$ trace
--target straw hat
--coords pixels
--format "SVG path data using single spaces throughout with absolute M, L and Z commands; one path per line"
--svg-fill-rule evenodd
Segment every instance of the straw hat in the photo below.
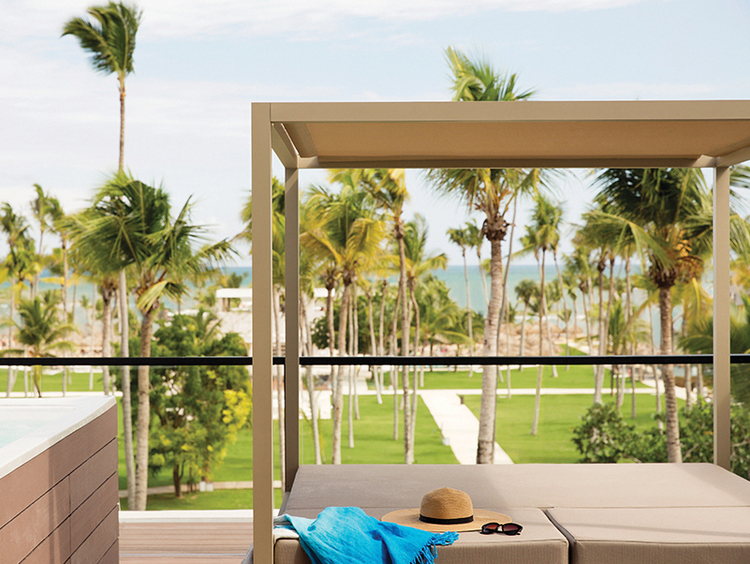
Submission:
M 423 496 L 420 508 L 393 511 L 382 517 L 382 521 L 390 522 L 434 532 L 454 531 L 459 532 L 480 530 L 483 524 L 490 522 L 506 523 L 512 521 L 509 516 L 491 511 L 474 509 L 469 495 L 462 491 L 446 487 L 428 492 Z

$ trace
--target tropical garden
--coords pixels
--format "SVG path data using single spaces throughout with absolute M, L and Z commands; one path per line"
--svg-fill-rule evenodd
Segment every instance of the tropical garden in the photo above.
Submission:
M 451 287 L 440 274 L 449 266 L 446 253 L 430 249 L 428 218 L 407 212 L 410 195 L 403 169 L 345 169 L 328 171 L 327 181 L 307 186 L 300 200 L 300 296 L 285 293 L 285 191 L 282 182 L 273 180 L 273 324 L 277 357 L 284 354 L 283 324 L 297 324 L 302 355 L 352 357 L 352 364 L 302 372 L 309 410 L 303 413 L 303 461 L 316 464 L 361 462 L 452 463 L 457 462 L 419 395 L 423 389 L 477 390 L 464 401 L 479 420 L 476 463 L 493 463 L 497 442 L 517 462 L 699 461 L 711 459 L 711 373 L 704 365 L 520 366 L 473 365 L 472 356 L 662 355 L 712 352 L 711 286 L 712 196 L 700 169 L 592 170 L 596 195 L 578 224 L 568 223 L 558 196 L 566 171 L 527 169 L 429 170 L 421 175 L 436 195 L 465 208 L 472 219 L 449 229 L 447 235 L 463 256 L 463 285 Z M 124 166 L 126 77 L 133 72 L 136 37 L 142 14 L 135 6 L 111 2 L 63 24 L 63 36 L 71 36 L 91 58 L 93 70 L 118 78 L 120 131 L 117 170 L 93 190 L 86 208 L 65 211 L 52 193 L 35 184 L 27 209 L 0 207 L 0 228 L 8 247 L 0 269 L 2 309 L 2 356 L 196 357 L 247 356 L 251 339 L 225 326 L 216 290 L 247 284 L 232 266 L 246 243 L 252 248 L 252 198 L 248 189 L 240 213 L 246 228 L 232 239 L 213 241 L 207 227 L 193 222 L 194 199 L 174 203 L 166 187 L 145 184 Z M 172 485 L 172 499 L 182 499 L 185 485 L 250 477 L 252 369 L 212 361 L 205 366 L 102 366 L 74 375 L 60 358 L 61 370 L 9 366 L 3 371 L 6 396 L 90 392 L 118 395 L 121 424 L 121 486 L 132 509 L 163 503 L 147 495 L 149 485 Z M 731 175 L 734 307 L 731 352 L 750 351 L 750 233 L 740 190 L 750 188 L 750 169 L 736 166 Z M 454 100 L 522 103 L 536 94 L 518 87 L 519 76 L 500 72 L 490 63 L 449 47 L 445 52 Z M 732 470 L 747 477 L 750 454 L 750 373 L 740 364 L 732 372 Z M 363 368 L 355 364 L 360 355 L 416 357 L 413 366 Z M 278 478 L 284 482 L 283 393 L 277 393 Z M 511 284 L 509 274 L 520 257 L 536 262 L 537 274 Z M 586 394 L 546 397 L 545 388 L 582 388 Z M 285 303 L 298 299 L 300 319 L 285 319 Z M 469 284 L 481 284 L 484 304 L 471 304 Z M 452 357 L 445 365 L 417 364 L 422 356 Z M 275 390 L 284 390 L 284 368 L 276 366 Z M 330 405 L 330 417 L 320 417 L 320 393 Z M 528 224 L 518 226 L 519 209 L 530 210 Z M 636 394 L 648 384 L 656 395 Z

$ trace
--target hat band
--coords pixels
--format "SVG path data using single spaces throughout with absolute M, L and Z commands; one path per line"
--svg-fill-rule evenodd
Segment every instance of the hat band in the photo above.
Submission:
M 432 524 L 448 525 L 469 523 L 474 520 L 473 515 L 466 517 L 460 518 L 444 519 L 429 517 L 420 514 L 419 519 L 420 521 Z

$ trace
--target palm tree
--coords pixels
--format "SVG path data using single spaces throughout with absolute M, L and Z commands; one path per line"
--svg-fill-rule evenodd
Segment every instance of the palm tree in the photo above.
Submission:
M 426 221 L 423 215 L 416 214 L 414 220 L 407 222 L 404 231 L 404 246 L 405 252 L 407 285 L 410 303 L 415 316 L 415 339 L 414 343 L 415 355 L 421 343 L 420 326 L 420 316 L 419 307 L 416 300 L 416 290 L 419 280 L 427 275 L 433 270 L 440 268 L 445 269 L 447 265 L 447 257 L 444 253 L 434 254 L 428 254 L 426 249 L 428 232 Z M 410 441 L 406 464 L 413 464 L 414 448 L 414 433 L 416 422 L 416 414 L 418 402 L 418 386 L 417 367 L 415 367 L 411 412 Z
M 55 215 L 59 214 L 60 204 L 56 199 L 45 193 L 39 184 L 33 184 L 37 196 L 31 202 L 31 206 L 32 212 L 40 228 L 40 235 L 39 239 L 38 252 L 40 259 L 44 258 L 43 239 L 45 231 L 49 226 Z M 34 274 L 34 282 L 32 290 L 32 298 L 37 295 L 39 282 L 39 270 Z
M 124 267 L 132 268 L 137 306 L 142 316 L 140 343 L 140 357 L 150 357 L 153 331 L 153 320 L 163 298 L 177 299 L 188 291 L 184 281 L 209 269 L 218 261 L 225 259 L 232 251 L 229 242 L 225 240 L 195 248 L 197 243 L 205 238 L 205 228 L 188 223 L 191 206 L 189 198 L 176 216 L 172 216 L 167 193 L 162 188 L 156 189 L 130 177 L 117 175 L 99 191 L 94 207 L 81 217 L 77 244 L 83 249 L 92 248 L 92 261 L 110 262 L 120 270 Z M 136 438 L 137 448 L 136 452 L 135 509 L 145 510 L 148 463 L 149 401 L 149 366 L 138 366 L 138 408 Z M 127 387 L 123 381 L 123 393 Z
M 497 351 L 497 334 L 500 309 L 503 299 L 503 270 L 501 245 L 506 236 L 509 225 L 505 218 L 510 206 L 524 183 L 528 183 L 532 177 L 528 172 L 516 169 L 457 169 L 457 170 L 432 170 L 427 177 L 435 183 L 436 190 L 443 195 L 455 197 L 463 201 L 469 209 L 482 212 L 485 216 L 481 231 L 491 245 L 490 268 L 491 287 L 489 308 L 485 322 L 483 355 L 494 356 Z M 533 91 L 517 92 L 516 74 L 504 76 L 495 71 L 488 62 L 481 60 L 473 61 L 459 51 L 449 48 L 446 55 L 453 77 L 454 101 L 518 101 L 526 99 L 533 95 Z M 495 366 L 485 366 L 483 371 L 477 455 L 477 463 L 492 463 L 494 459 L 495 425 L 497 380 Z
M 389 221 L 398 251 L 398 262 L 399 270 L 398 289 L 392 322 L 392 354 L 395 354 L 395 342 L 397 331 L 398 313 L 399 305 L 401 309 L 401 356 L 409 356 L 409 307 L 407 302 L 406 263 L 404 243 L 404 234 L 403 209 L 410 197 L 405 184 L 405 173 L 403 169 L 373 169 L 364 171 L 332 171 L 332 180 L 343 179 L 348 175 L 352 180 L 353 185 L 358 185 L 372 196 L 378 208 L 384 211 Z M 409 385 L 409 367 L 404 365 L 402 375 L 402 387 L 404 395 L 404 444 L 405 460 L 408 460 L 410 415 L 408 403 Z M 397 374 L 394 366 L 390 372 L 394 386 L 394 421 L 397 421 L 398 398 L 396 391 Z M 397 438 L 397 427 L 394 423 L 394 439 Z
M 523 305 L 523 310 L 521 323 L 521 327 L 519 351 L 519 356 L 524 356 L 525 338 L 525 325 L 530 304 L 539 291 L 535 282 L 530 279 L 523 279 L 515 286 L 515 291 L 518 299 L 522 301 Z M 518 369 L 522 369 L 521 365 Z
M 18 341 L 26 348 L 6 349 L 2 354 L 22 354 L 26 352 L 35 358 L 56 356 L 52 353 L 59 350 L 73 350 L 73 343 L 63 339 L 70 333 L 75 331 L 75 325 L 59 318 L 58 307 L 59 303 L 53 292 L 48 291 L 41 297 L 37 296 L 32 299 L 20 299 L 18 313 L 21 319 L 20 323 L 10 319 L 5 323 L 16 327 Z M 38 397 L 42 397 L 42 389 L 41 385 L 42 371 L 42 365 L 34 365 L 33 370 L 33 378 Z
M 585 223 L 577 233 L 573 242 L 585 253 L 595 253 L 595 267 L 598 274 L 597 286 L 598 290 L 598 355 L 606 355 L 608 318 L 611 312 L 614 279 L 610 274 L 610 280 L 606 314 L 604 308 L 604 294 L 605 272 L 609 262 L 611 275 L 616 255 L 624 235 L 624 230 L 611 216 L 602 215 L 601 210 L 593 210 L 582 215 Z M 597 365 L 594 369 L 595 379 L 593 403 L 602 403 L 602 393 L 604 378 L 604 365 Z
M 707 253 L 710 249 L 712 232 L 712 202 L 700 169 L 639 169 L 635 170 L 603 170 L 598 177 L 600 191 L 596 198 L 604 210 L 600 214 L 609 213 L 611 218 L 616 218 L 626 224 L 638 245 L 646 256 L 649 264 L 647 276 L 658 287 L 661 333 L 661 355 L 672 354 L 672 289 L 678 282 L 694 278 L 701 269 Z M 661 369 L 665 387 L 667 452 L 669 462 L 681 462 L 681 455 L 673 365 L 664 364 Z M 735 216 L 731 221 L 732 240 L 735 245 L 747 240 L 746 225 Z
M 471 308 L 469 284 L 468 267 L 466 257 L 466 250 L 469 245 L 466 230 L 465 228 L 448 228 L 447 233 L 449 239 L 452 243 L 457 244 L 461 248 L 464 265 L 464 271 L 466 290 L 466 300 L 467 320 L 469 347 L 469 356 L 473 356 L 474 341 L 472 331 Z M 473 373 L 473 366 L 470 362 L 469 373 L 470 377 Z
M 0 229 L 6 236 L 9 251 L 4 263 L 9 277 L 14 281 L 11 286 L 9 307 L 10 311 L 9 316 L 11 320 L 14 318 L 15 312 L 16 292 L 20 290 L 25 279 L 29 277 L 33 270 L 33 263 L 35 254 L 33 242 L 28 235 L 29 226 L 25 217 L 15 212 L 8 202 L 3 204 L 0 216 Z M 16 372 L 15 367 L 8 367 L 6 398 L 9 396 L 15 382 Z M 8 346 L 13 348 L 13 336 L 12 331 L 9 327 L 8 338 Z
M 546 252 L 557 246 L 559 239 L 559 224 L 562 213 L 561 208 L 553 203 L 542 195 L 537 195 L 536 202 L 531 224 L 526 227 L 526 234 L 521 241 L 524 247 L 519 253 L 533 252 L 539 264 L 540 280 L 539 329 L 539 355 L 543 356 L 543 319 L 547 315 L 546 304 L 545 277 L 545 264 Z M 537 431 L 540 407 L 540 401 L 543 367 L 540 363 L 538 370 L 534 416 L 530 433 L 535 436 Z M 549 336 L 549 321 L 546 328 Z M 552 348 L 551 338 L 549 344 Z
M 82 49 L 91 53 L 91 62 L 96 71 L 108 74 L 117 74 L 120 102 L 120 123 L 118 172 L 123 172 L 124 154 L 125 100 L 126 93 L 125 79 L 133 70 L 133 58 L 136 37 L 142 14 L 136 6 L 122 3 L 109 2 L 106 6 L 92 6 L 86 11 L 93 22 L 78 17 L 68 20 L 63 29 L 63 36 L 71 35 L 77 38 Z
M 374 202 L 369 194 L 346 182 L 337 193 L 321 186 L 313 186 L 307 195 L 304 205 L 309 207 L 309 211 L 322 219 L 321 224 L 301 234 L 300 242 L 323 260 L 331 260 L 340 274 L 343 285 L 339 318 L 338 348 L 340 357 L 346 355 L 346 338 L 348 323 L 348 313 L 352 290 L 352 285 L 356 283 L 357 275 L 374 255 L 384 235 L 385 226 L 375 213 Z M 337 371 L 333 407 L 333 464 L 341 464 L 341 436 L 343 401 L 343 386 L 341 380 L 341 371 Z
M 429 353 L 431 357 L 434 352 L 434 345 L 439 342 L 462 341 L 466 339 L 466 333 L 460 321 L 464 318 L 457 304 L 450 297 L 448 288 L 444 281 L 438 279 L 433 274 L 428 274 L 416 289 L 417 300 L 420 310 L 421 331 L 424 335 L 423 339 L 428 343 L 430 348 Z

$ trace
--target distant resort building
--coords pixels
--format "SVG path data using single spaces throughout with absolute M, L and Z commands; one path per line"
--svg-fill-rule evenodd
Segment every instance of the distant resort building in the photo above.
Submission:
M 216 314 L 220 321 L 222 333 L 234 332 L 239 334 L 247 345 L 249 350 L 252 351 L 252 298 L 253 292 L 252 288 L 221 288 L 216 290 L 217 310 Z M 313 298 L 307 301 L 307 317 L 312 327 L 317 320 L 325 315 L 325 305 L 328 291 L 324 288 L 315 288 Z M 279 315 L 282 355 L 285 350 L 285 344 L 286 316 L 283 307 Z M 272 315 L 271 324 L 271 332 L 276 336 L 276 323 Z M 239 300 L 239 304 L 233 306 L 233 300 Z

